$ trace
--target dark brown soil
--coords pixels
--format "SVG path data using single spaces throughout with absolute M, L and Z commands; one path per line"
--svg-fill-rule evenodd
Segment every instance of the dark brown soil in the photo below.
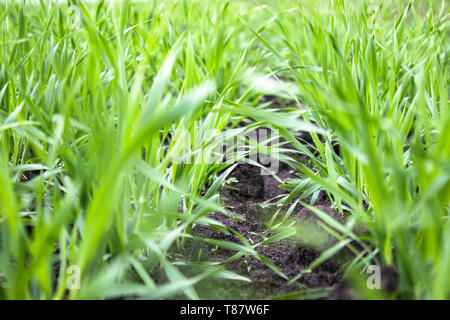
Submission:
M 209 279 L 199 283 L 196 288 L 201 297 L 212 299 L 266 299 L 308 288 L 329 288 L 335 284 L 342 278 L 337 264 L 331 261 L 327 261 L 302 277 L 295 284 L 291 284 L 254 256 L 240 258 L 224 265 L 228 270 L 251 279 L 251 282 L 216 279 Z M 209 216 L 215 219 L 227 227 L 237 231 L 253 245 L 272 235 L 267 232 L 267 224 L 275 209 L 262 208 L 259 204 L 273 199 L 289 192 L 279 188 L 279 182 L 272 176 L 262 176 L 260 168 L 246 164 L 239 164 L 229 176 L 238 181 L 221 189 L 221 196 L 225 201 L 225 206 L 241 218 L 240 222 L 221 213 L 214 213 Z M 269 259 L 290 279 L 309 266 L 321 254 L 316 250 L 294 239 L 285 239 L 278 242 L 256 247 L 257 252 Z M 175 255 L 190 262 L 199 261 L 199 251 L 201 250 L 200 261 L 223 261 L 232 256 L 234 252 L 214 247 L 199 241 L 189 240 L 183 249 L 178 249 Z M 196 225 L 193 229 L 193 235 L 204 238 L 217 239 L 241 243 L 238 237 L 233 234 L 220 231 L 201 225 Z M 309 221 L 314 221 L 314 214 L 299 204 L 292 215 Z M 280 164 L 280 169 L 277 175 L 283 180 L 296 177 L 290 167 L 285 164 Z M 320 209 L 334 216 L 338 214 L 327 206 L 328 201 L 326 197 L 319 197 Z M 323 289 L 323 295 L 318 297 L 326 297 L 328 291 Z

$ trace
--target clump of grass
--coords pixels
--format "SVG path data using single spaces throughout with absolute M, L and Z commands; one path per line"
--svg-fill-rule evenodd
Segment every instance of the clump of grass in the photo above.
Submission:
M 400 275 L 400 295 L 407 298 L 449 299 L 450 278 L 447 271 L 450 264 L 449 245 L 450 161 L 448 87 L 449 82 L 448 53 L 449 16 L 444 2 L 428 7 L 422 2 L 409 2 L 400 8 L 389 1 L 377 2 L 376 6 L 355 8 L 350 1 L 332 1 L 324 11 L 304 3 L 277 18 L 261 32 L 254 31 L 272 53 L 279 73 L 294 80 L 300 91 L 300 100 L 306 111 L 302 116 L 305 121 L 314 123 L 326 131 L 323 135 L 311 134 L 314 150 L 312 155 L 290 135 L 285 136 L 295 146 L 311 158 L 307 165 L 297 165 L 301 179 L 293 188 L 292 196 L 319 188 L 328 192 L 336 210 L 353 216 L 367 224 L 371 230 L 370 245 L 357 259 L 369 265 L 379 253 L 382 263 L 395 265 Z M 352 232 L 353 218 L 346 227 L 317 212 L 325 220 L 327 228 L 344 242 L 348 239 L 362 241 Z M 279 40 L 269 44 L 268 37 Z M 331 250 L 327 254 L 334 254 L 337 250 Z
M 248 281 L 243 277 L 223 270 L 223 264 L 195 264 L 198 275 L 186 278 L 166 252 L 190 238 L 237 252 L 227 262 L 252 254 L 293 284 L 305 271 L 290 280 L 270 260 L 258 254 L 255 247 L 295 235 L 297 229 L 283 224 L 296 205 L 311 196 L 313 203 L 321 190 L 327 193 L 335 209 L 349 218 L 343 224 L 311 206 L 322 222 L 316 224 L 335 237 L 310 270 L 346 247 L 356 255 L 346 269 L 359 271 L 371 263 L 393 264 L 400 274 L 399 294 L 405 298 L 450 298 L 450 233 L 449 210 L 450 194 L 450 114 L 448 106 L 448 9 L 445 2 L 403 1 L 381 1 L 371 4 L 338 0 L 318 8 L 314 1 L 257 3 L 255 7 L 240 1 L 152 1 L 135 5 L 132 0 L 86 2 L 75 0 L 57 3 L 42 1 L 2 1 L 0 8 L 0 299 L 114 298 L 167 298 L 181 294 L 190 299 L 206 298 L 195 291 L 195 284 L 209 277 Z M 234 166 L 214 160 L 214 153 L 227 128 L 228 138 L 248 141 L 244 134 L 260 126 L 277 129 L 282 137 L 309 160 L 301 162 L 281 153 L 279 158 L 296 168 L 299 176 L 286 186 L 292 193 L 278 202 L 284 206 L 274 214 L 267 228 L 280 232 L 258 244 L 252 244 L 236 232 L 239 243 L 195 237 L 192 232 L 195 223 L 224 228 L 207 215 L 214 211 L 230 214 L 219 202 L 217 193 Z M 272 137 L 260 143 L 247 143 L 246 150 L 233 153 L 235 161 L 260 150 Z M 67 290 L 73 266 L 80 269 L 81 290 Z M 267 93 L 295 103 L 288 106 L 259 103 Z M 168 280 L 158 284 L 152 273 L 159 268 Z M 289 294 L 289 298 L 315 296 L 315 290 Z M 320 243 L 320 232 L 300 240 Z M 309 131 L 311 143 L 298 138 L 299 131 Z M 371 235 L 354 230 L 361 223 L 367 225 Z M 280 222 L 280 212 L 298 196 L 283 218 Z M 309 225 L 296 234 L 317 232 Z M 268 149 L 283 152 L 280 145 Z
M 161 298 L 181 293 L 192 299 L 200 298 L 192 286 L 203 278 L 211 276 L 242 280 L 240 276 L 206 265 L 195 278 L 187 278 L 166 258 L 168 249 L 190 234 L 193 224 L 219 224 L 205 216 L 214 210 L 229 214 L 219 203 L 216 192 L 230 171 L 217 175 L 231 163 L 216 163 L 198 157 L 211 157 L 215 139 L 232 121 L 232 113 L 221 108 L 225 100 L 232 103 L 255 96 L 241 77 L 251 66 L 256 66 L 264 54 L 249 50 L 254 41 L 232 36 L 244 32 L 246 27 L 237 24 L 229 3 L 157 2 L 133 5 L 131 1 L 86 3 L 72 0 L 68 3 L 8 1 L 1 4 L 0 51 L 0 147 L 0 256 L 0 298 L 30 298 L 37 299 L 134 297 Z M 68 269 L 71 265 L 78 267 L 81 279 L 81 289 L 67 291 Z M 257 254 L 252 248 L 222 241 L 213 244 L 249 254 Z M 158 266 L 170 281 L 158 286 L 150 274 Z M 20 181 L 23 173 L 30 176 L 29 181 Z

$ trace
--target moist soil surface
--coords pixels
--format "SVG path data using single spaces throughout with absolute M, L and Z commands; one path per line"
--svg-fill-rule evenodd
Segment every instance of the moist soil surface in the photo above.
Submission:
M 201 298 L 216 299 L 268 299 L 300 291 L 305 294 L 302 298 L 326 298 L 330 289 L 342 280 L 338 263 L 330 260 L 313 269 L 310 273 L 305 273 L 295 284 L 289 284 L 287 280 L 282 277 L 257 258 L 253 256 L 243 257 L 223 265 L 226 269 L 251 280 L 251 282 L 216 278 L 209 278 L 198 283 L 195 287 Z M 234 181 L 221 189 L 220 194 L 225 202 L 225 207 L 230 211 L 235 213 L 239 220 L 231 218 L 221 213 L 214 213 L 209 216 L 225 225 L 229 230 L 233 229 L 246 238 L 249 243 L 255 244 L 274 234 L 267 232 L 267 223 L 278 207 L 261 207 L 261 203 L 274 203 L 282 195 L 288 194 L 288 191 L 279 188 L 280 183 L 272 175 L 261 175 L 261 169 L 255 166 L 244 164 L 239 164 L 230 175 Z M 327 239 L 327 234 L 318 230 L 319 236 L 324 238 L 322 245 L 316 246 L 304 243 L 298 238 L 287 238 L 280 241 L 255 247 L 257 252 L 270 260 L 290 279 L 296 276 L 318 258 L 321 250 L 325 249 L 334 239 Z M 174 257 L 184 261 L 195 262 L 207 261 L 222 262 L 233 256 L 235 252 L 213 246 L 204 242 L 190 239 L 182 249 L 178 248 L 172 253 Z M 202 225 L 196 225 L 191 233 L 196 237 L 224 240 L 242 244 L 239 238 L 232 233 Z M 308 221 L 308 228 L 305 233 L 310 233 L 321 228 L 314 229 L 315 214 L 298 204 L 292 213 L 291 218 L 300 221 Z M 326 195 L 320 195 L 315 205 L 321 210 L 335 217 L 340 218 L 330 207 L 330 203 Z M 291 168 L 284 163 L 280 163 L 280 167 L 277 176 L 284 181 L 295 176 Z M 189 275 L 192 270 L 182 270 Z

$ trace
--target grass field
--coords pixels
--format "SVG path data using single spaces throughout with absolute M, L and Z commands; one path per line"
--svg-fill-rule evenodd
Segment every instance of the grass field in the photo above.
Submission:
M 287 291 L 277 298 L 302 298 L 320 291 L 323 298 L 334 286 L 304 287 L 302 277 L 346 251 L 346 261 L 339 263 L 339 274 L 363 299 L 450 299 L 450 207 L 449 8 L 446 1 L 199 1 L 0 1 L 0 299 L 90 299 L 123 298 L 164 299 L 175 298 L 210 299 L 208 292 L 198 290 L 200 283 L 214 279 L 236 283 L 252 282 L 250 267 L 247 275 L 230 267 L 234 262 L 256 259 L 287 283 L 299 289 Z M 288 166 L 293 178 L 280 180 L 276 171 L 268 172 L 280 181 L 280 195 L 256 205 L 265 213 L 270 206 L 270 216 L 264 224 L 263 241 L 255 242 L 210 215 L 216 212 L 239 220 L 239 216 L 222 200 L 220 191 L 235 184 L 232 172 L 244 164 L 265 167 L 253 160 L 256 154 L 266 154 Z M 289 276 L 259 248 L 285 240 L 311 244 L 332 238 L 309 265 Z M 391 266 L 398 275 L 398 284 L 388 293 L 366 287 L 368 266 Z M 194 241 L 228 253 L 227 259 L 205 259 L 200 249 L 197 262 L 174 254 Z M 315 226 L 305 226 L 290 219 L 297 208 L 307 208 L 316 215 Z M 233 235 L 235 240 L 198 236 L 197 227 Z M 275 133 L 255 142 L 247 138 L 252 131 L 266 128 Z M 228 162 L 215 155 L 226 141 Z M 335 213 L 330 214 L 317 204 L 321 201 Z

